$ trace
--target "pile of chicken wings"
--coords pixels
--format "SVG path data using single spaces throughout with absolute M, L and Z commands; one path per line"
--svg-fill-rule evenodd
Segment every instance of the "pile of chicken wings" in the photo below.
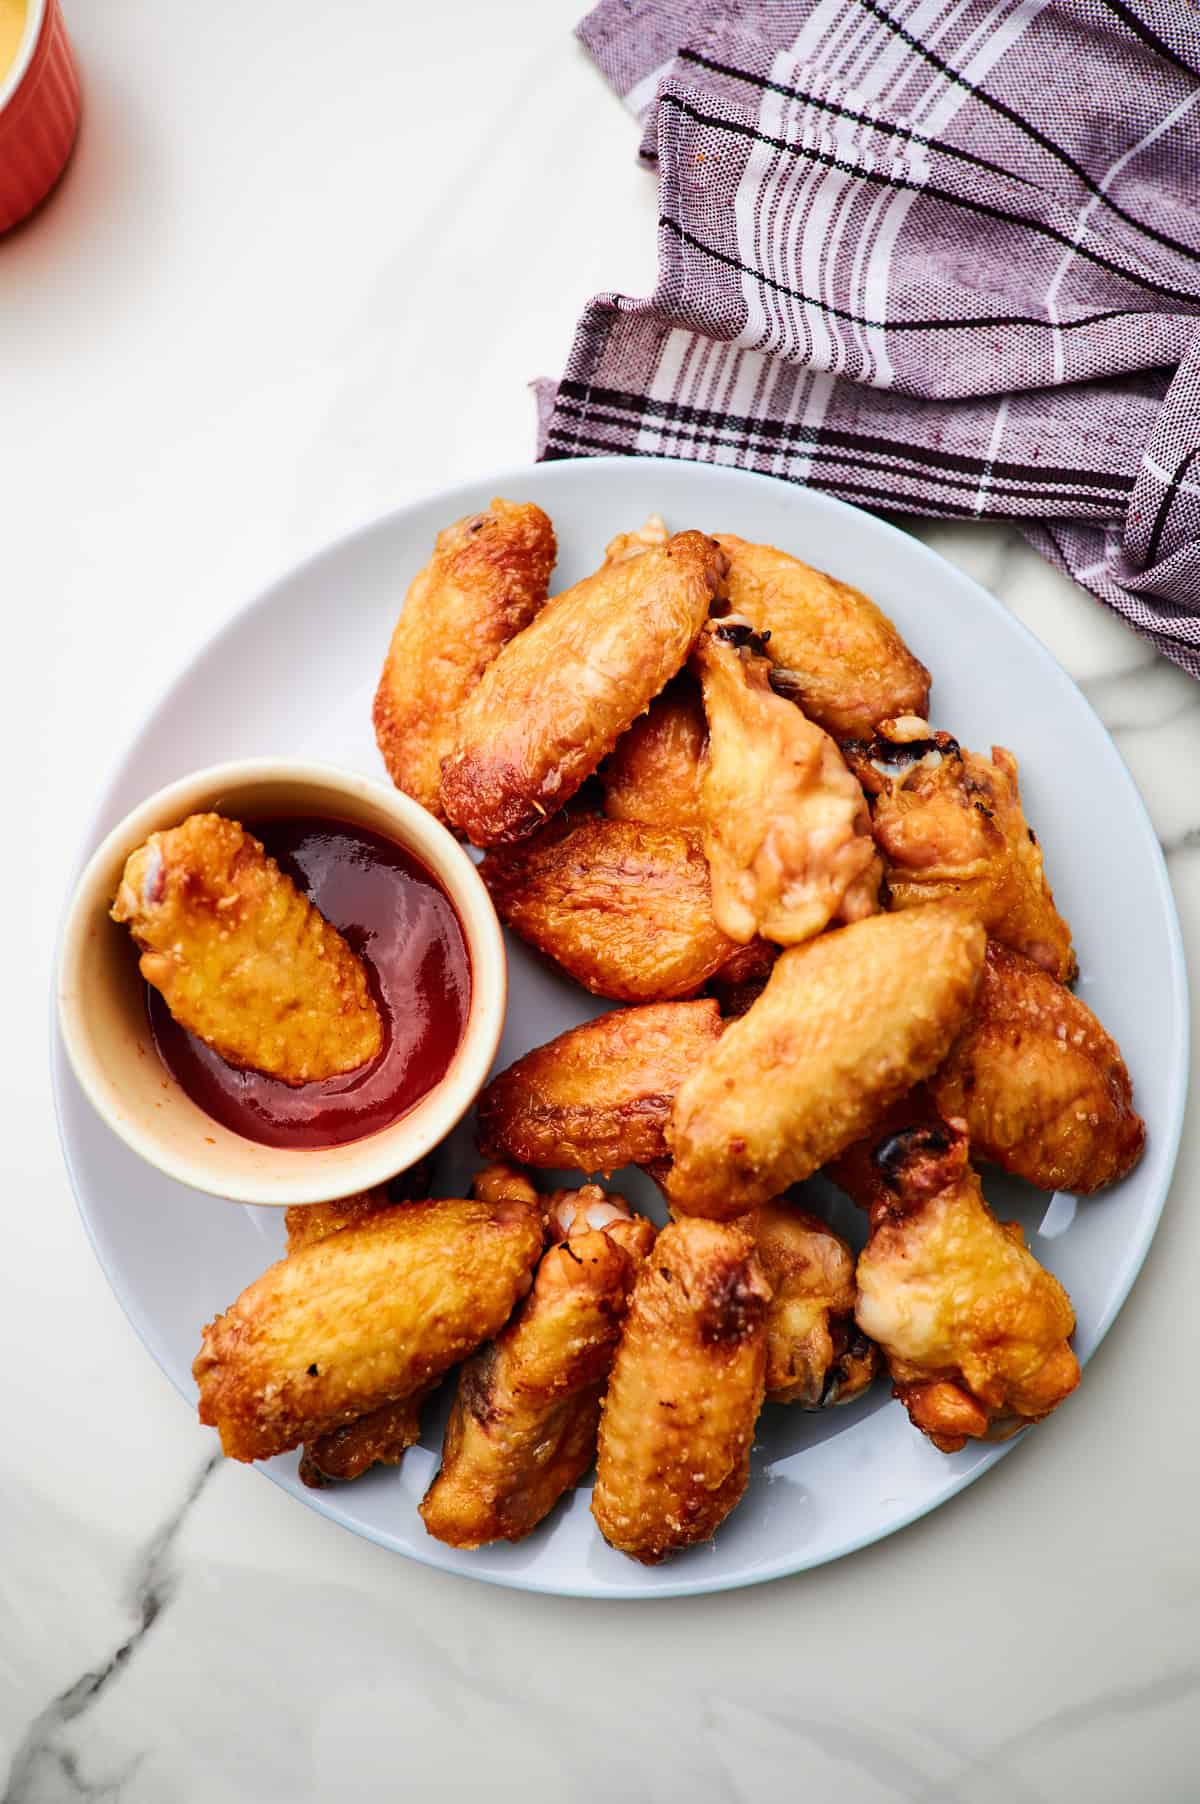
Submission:
M 323 1485 L 399 1460 L 419 1434 L 421 1404 L 458 1367 L 440 1468 L 420 1508 L 428 1532 L 459 1548 L 526 1536 L 595 1462 L 592 1515 L 610 1545 L 646 1563 L 710 1537 L 742 1495 L 763 1400 L 820 1410 L 856 1398 L 884 1369 L 916 1428 L 944 1452 L 1007 1436 L 1049 1414 L 1078 1384 L 1070 1297 L 984 1197 L 976 1166 L 990 1162 L 1043 1189 L 1092 1192 L 1121 1178 L 1139 1158 L 1145 1135 L 1119 1048 L 1069 987 L 1078 967 L 1006 749 L 976 752 L 928 724 L 930 674 L 871 600 L 780 549 L 650 521 L 612 542 L 598 571 L 549 600 L 555 532 L 539 507 L 502 500 L 441 532 L 396 624 L 374 704 L 376 736 L 393 781 L 484 854 L 480 870 L 504 924 L 583 986 L 618 1006 L 530 1052 L 490 1082 L 477 1105 L 481 1167 L 470 1198 L 427 1199 L 419 1172 L 380 1193 L 288 1212 L 288 1254 L 206 1330 L 195 1368 L 202 1411 L 234 1458 L 257 1459 L 303 1444 L 302 1476 Z M 653 1175 L 671 1220 L 660 1230 L 599 1184 L 539 1194 L 529 1171 L 575 1169 L 590 1181 L 633 1165 Z M 793 1188 L 821 1169 L 866 1212 L 870 1232 L 858 1257 Z

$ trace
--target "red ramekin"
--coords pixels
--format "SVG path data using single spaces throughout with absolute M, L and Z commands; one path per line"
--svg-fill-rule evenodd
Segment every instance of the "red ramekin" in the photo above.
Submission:
M 29 0 L 25 32 L 14 63 L 0 81 L 0 233 L 27 216 L 49 192 L 62 174 L 74 143 L 79 121 L 80 97 L 78 78 L 71 47 L 62 21 L 59 0 Z

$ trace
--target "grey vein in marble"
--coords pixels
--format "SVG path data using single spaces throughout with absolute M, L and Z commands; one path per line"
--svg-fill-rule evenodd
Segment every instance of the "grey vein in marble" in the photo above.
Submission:
M 59 1732 L 84 1715 L 124 1670 L 174 1595 L 176 1581 L 171 1558 L 185 1520 L 221 1461 L 219 1452 L 208 1458 L 190 1484 L 179 1506 L 153 1535 L 134 1564 L 129 1585 L 130 1603 L 136 1619 L 133 1630 L 114 1650 L 102 1666 L 87 1671 L 54 1698 L 35 1717 L 16 1748 L 1 1804 L 40 1804 L 46 1795 L 41 1782 L 54 1773 L 65 1785 L 61 1795 L 100 1804 L 119 1798 L 120 1790 L 138 1764 L 136 1757 L 117 1777 L 101 1782 L 88 1781 L 80 1772 L 76 1754 L 57 1745 Z
M 1194 1663 L 1169 1669 L 1153 1679 L 1113 1688 L 1046 1715 L 972 1758 L 946 1781 L 936 1783 L 911 1796 L 911 1804 L 966 1804 L 971 1794 L 964 1788 L 975 1779 L 1002 1778 L 1007 1786 L 1016 1785 L 1016 1776 L 1009 1763 L 1015 1758 L 1027 1758 L 1041 1747 L 1049 1747 L 1074 1733 L 1097 1724 L 1108 1725 L 1115 1718 L 1132 1719 L 1160 1706 L 1189 1699 L 1200 1687 L 1200 1665 Z

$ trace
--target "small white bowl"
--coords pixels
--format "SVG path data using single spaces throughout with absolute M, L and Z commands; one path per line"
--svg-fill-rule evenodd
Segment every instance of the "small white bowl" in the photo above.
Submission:
M 85 1093 L 102 1118 L 134 1151 L 174 1180 L 234 1201 L 281 1206 L 337 1199 L 386 1181 L 415 1164 L 450 1132 L 477 1096 L 496 1053 L 506 1009 L 507 973 L 501 929 L 487 891 L 468 855 L 447 830 L 407 795 L 331 766 L 282 760 L 252 760 L 209 767 L 150 796 L 112 831 L 90 860 L 79 882 L 64 928 L 57 987 L 59 1017 L 66 1051 Z M 238 819 L 321 814 L 374 830 L 400 844 L 431 870 L 451 900 L 464 930 L 472 979 L 471 1003 L 462 1039 L 443 1078 L 394 1125 L 349 1144 L 326 1149 L 283 1149 L 254 1142 L 222 1126 L 197 1105 L 162 1065 L 151 1037 L 135 947 L 127 930 L 108 916 L 126 858 L 153 831 L 174 826 L 194 812 L 211 810 Z

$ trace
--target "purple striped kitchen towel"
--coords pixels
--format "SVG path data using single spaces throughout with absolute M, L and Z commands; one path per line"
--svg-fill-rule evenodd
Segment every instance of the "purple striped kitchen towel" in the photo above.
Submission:
M 603 0 L 578 29 L 603 72 L 645 124 L 643 155 L 658 166 L 660 259 L 656 290 L 647 300 L 602 293 L 585 309 L 563 381 L 542 386 L 540 451 L 547 459 L 625 451 L 733 464 L 815 485 L 868 507 L 926 515 L 1013 519 L 1036 547 L 1192 673 L 1200 676 L 1200 9 L 1194 0 Z

